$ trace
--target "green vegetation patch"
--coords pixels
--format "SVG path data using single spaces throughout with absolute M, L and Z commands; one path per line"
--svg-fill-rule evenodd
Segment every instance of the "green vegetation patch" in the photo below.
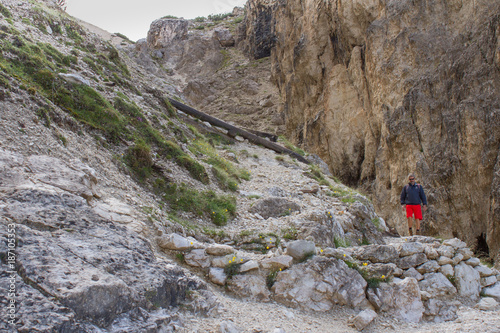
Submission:
M 283 136 L 279 136 L 279 142 L 280 142 L 288 149 L 289 149 L 302 156 L 305 156 L 305 151 L 300 148 L 299 148 L 294 145 L 288 140 Z
M 163 197 L 169 204 L 172 210 L 180 210 L 194 213 L 200 216 L 210 217 L 214 224 L 219 226 L 227 224 L 228 219 L 234 216 L 236 212 L 236 200 L 234 196 L 218 195 L 213 191 L 206 191 L 200 192 L 195 189 L 191 188 L 184 184 L 179 185 L 175 184 L 169 184 L 166 187 Z
M 6 18 L 12 18 L 12 14 L 11 13 L 8 9 L 8 8 L 3 5 L 0 2 L 0 14 L 1 14 Z
M 209 14 L 208 19 L 215 22 L 219 22 L 229 17 L 231 17 L 234 15 L 231 13 L 225 13 L 223 14 L 216 14 L 210 15 Z
M 238 183 L 242 180 L 250 180 L 250 173 L 246 170 L 237 167 L 231 162 L 220 156 L 215 148 L 207 141 L 197 136 L 189 148 L 192 153 L 200 157 L 205 157 L 204 161 L 213 166 L 212 171 L 213 174 L 219 182 L 220 188 L 236 191 L 238 188 Z
M 129 147 L 126 154 L 125 159 L 127 164 L 138 178 L 142 181 L 149 177 L 152 172 L 153 161 L 151 155 L 151 150 L 150 146 L 145 143 L 142 139 L 139 139 L 134 146 Z

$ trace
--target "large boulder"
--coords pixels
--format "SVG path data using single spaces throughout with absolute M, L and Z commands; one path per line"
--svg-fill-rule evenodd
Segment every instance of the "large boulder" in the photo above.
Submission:
M 164 236 L 158 239 L 158 244 L 162 249 L 175 250 L 182 251 L 191 249 L 193 246 L 189 240 L 179 234 L 173 233 Z
M 330 310 L 334 304 L 348 305 L 354 307 L 362 305 L 366 302 L 365 292 L 366 282 L 357 271 L 348 267 L 342 260 L 326 258 L 317 256 L 312 259 L 300 264 L 294 265 L 289 269 L 278 274 L 272 289 L 275 295 L 275 300 L 294 307 L 300 307 L 311 310 L 324 311 Z
M 427 260 L 427 256 L 423 253 L 418 253 L 404 257 L 399 258 L 396 263 L 401 269 L 409 269 L 409 268 L 418 266 L 426 262 Z
M 394 283 L 394 310 L 395 316 L 407 322 L 419 322 L 422 317 L 424 309 L 420 296 L 420 292 L 419 285 L 416 279 L 412 278 L 404 278 L 406 279 Z
M 185 255 L 184 258 L 185 262 L 189 265 L 195 267 L 207 268 L 210 267 L 210 262 L 211 264 L 210 258 L 206 253 L 204 249 L 195 249 Z
M 357 248 L 354 255 L 358 260 L 368 260 L 375 263 L 388 263 L 396 260 L 399 256 L 399 254 L 394 246 L 388 245 L 368 245 Z
M 431 298 L 451 298 L 457 293 L 457 289 L 453 285 L 443 274 L 439 273 L 429 273 L 424 275 L 424 279 L 419 282 L 419 286 L 420 290 L 424 291 L 429 293 Z
M 266 279 L 260 275 L 247 274 L 243 275 L 236 275 L 229 279 L 227 283 L 228 289 L 239 297 L 243 297 L 262 302 L 268 302 L 269 300 L 270 293 L 267 287 Z
M 455 281 L 459 296 L 475 301 L 479 299 L 479 295 L 481 290 L 480 279 L 480 275 L 475 269 L 465 263 L 461 263 L 455 267 Z
M 366 310 L 361 311 L 357 316 L 353 318 L 353 323 L 357 330 L 361 331 L 365 328 L 377 317 L 377 313 L 374 311 L 370 309 L 366 309 Z
M 318 246 L 327 247 L 335 247 L 335 239 L 341 239 L 345 238 L 345 232 L 339 220 L 331 212 L 331 210 L 325 211 L 315 210 L 303 218 L 295 219 L 293 223 L 299 234 L 301 239 L 308 239 L 312 237 Z
M 396 249 L 398 250 L 400 256 L 403 257 L 412 255 L 417 253 L 421 253 L 424 252 L 424 248 L 425 249 L 423 244 L 418 242 L 403 242 L 405 243 L 400 243 L 396 245 Z
M 424 302 L 425 308 L 424 316 L 427 321 L 432 321 L 437 323 L 445 321 L 449 321 L 454 320 L 458 318 L 457 312 L 459 307 L 461 303 L 457 301 L 444 300 L 434 299 L 430 299 Z
M 300 261 L 304 259 L 309 256 L 316 254 L 315 244 L 313 242 L 304 240 L 295 240 L 297 241 L 292 241 L 287 244 L 287 248 L 286 253 L 289 256 L 293 257 L 295 260 Z
M 371 304 L 379 311 L 389 312 L 397 318 L 409 322 L 419 322 L 422 317 L 424 310 L 423 304 L 421 300 L 419 285 L 416 279 L 409 277 L 391 284 L 383 283 L 382 282 L 378 288 L 369 288 L 367 291 L 368 298 Z

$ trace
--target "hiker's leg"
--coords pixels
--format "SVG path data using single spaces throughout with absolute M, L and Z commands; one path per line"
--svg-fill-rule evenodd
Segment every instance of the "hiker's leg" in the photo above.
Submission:
M 415 219 L 416 233 L 418 235 L 422 234 L 421 233 L 420 230 L 420 226 L 421 220 L 419 219 Z
M 411 236 L 413 235 L 412 226 L 413 222 L 412 224 L 412 217 L 408 217 L 408 219 L 407 217 L 408 221 L 409 235 Z

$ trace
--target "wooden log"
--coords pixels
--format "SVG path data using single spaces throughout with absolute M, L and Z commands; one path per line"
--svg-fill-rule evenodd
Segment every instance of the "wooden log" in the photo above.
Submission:
M 169 102 L 177 109 L 187 114 L 203 121 L 206 121 L 212 125 L 226 129 L 233 135 L 238 135 L 246 139 L 255 144 L 258 144 L 275 151 L 279 153 L 285 153 L 306 164 L 312 163 L 299 154 L 293 151 L 268 140 L 260 137 L 247 131 L 232 125 L 186 105 L 168 97 Z

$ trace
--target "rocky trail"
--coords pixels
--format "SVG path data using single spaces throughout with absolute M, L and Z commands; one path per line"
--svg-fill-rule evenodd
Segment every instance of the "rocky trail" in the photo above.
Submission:
M 172 107 L 167 98 L 178 99 L 239 126 L 277 133 L 285 132 L 284 102 L 272 80 L 290 80 L 272 75 L 281 71 L 267 57 L 250 60 L 235 44 L 240 41 L 249 52 L 267 54 L 266 45 L 250 43 L 251 12 L 245 22 L 243 8 L 222 20 L 197 22 L 167 18 L 154 21 L 150 38 L 133 43 L 67 16 L 53 0 L 31 1 L 5 0 L 0 5 L 0 294 L 1 332 L 84 332 L 101 333 L 178 332 L 251 333 L 338 332 L 500 332 L 500 272 L 474 256 L 472 246 L 455 237 L 437 238 L 425 236 L 401 237 L 393 233 L 367 196 L 341 183 L 317 155 L 307 153 L 281 137 L 279 143 L 310 160 L 311 165 L 247 142 L 244 138 L 226 136 L 227 132 L 191 117 Z M 259 24 L 266 24 L 271 2 L 259 7 L 265 15 Z

